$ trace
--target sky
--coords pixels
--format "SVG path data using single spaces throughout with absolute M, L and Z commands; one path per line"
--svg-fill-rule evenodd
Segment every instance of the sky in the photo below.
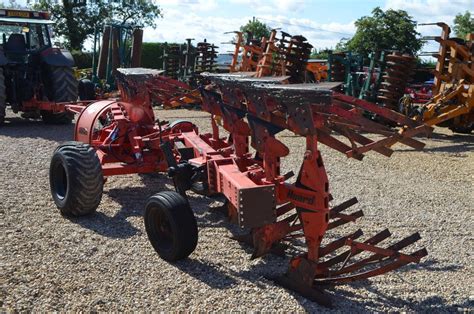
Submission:
M 223 33 L 237 30 L 254 17 L 272 28 L 279 28 L 293 35 L 304 35 L 315 48 L 332 48 L 343 38 L 351 37 L 355 31 L 354 22 L 360 17 L 370 15 L 373 8 L 378 6 L 384 9 L 402 9 L 407 11 L 418 23 L 445 22 L 451 25 L 456 14 L 468 10 L 474 13 L 474 0 L 368 0 L 364 1 L 336 0 L 329 1 L 325 0 L 229 0 L 225 1 L 213 0 L 174 0 L 158 2 L 163 12 L 163 18 L 158 20 L 156 29 L 146 28 L 144 34 L 145 41 L 172 42 L 183 42 L 185 38 L 194 38 L 197 42 L 206 39 L 220 47 L 219 52 L 232 51 L 232 46 L 221 43 L 232 41 L 232 34 Z M 418 31 L 423 35 L 440 35 L 440 28 L 435 26 L 418 26 Z M 423 49 L 433 51 L 437 50 L 438 45 L 432 42 Z
M 474 0 L 360 0 L 356 1 L 344 0 L 216 0 L 168 0 L 166 1 L 155 1 L 162 9 L 163 17 L 156 20 L 156 28 L 146 27 L 144 31 L 144 40 L 148 42 L 185 42 L 185 38 L 194 38 L 196 42 L 201 41 L 205 38 L 210 42 L 218 46 L 221 53 L 231 51 L 233 47 L 229 44 L 223 44 L 232 40 L 233 35 L 224 33 L 235 31 L 254 17 L 272 28 L 279 28 L 292 35 L 304 35 L 316 49 L 332 48 L 343 38 L 350 38 L 355 32 L 354 22 L 360 17 L 370 15 L 373 8 L 378 6 L 384 9 L 399 9 L 406 10 L 418 23 L 445 22 L 452 26 L 453 20 L 456 14 L 468 10 L 474 13 Z M 440 35 L 440 28 L 433 26 L 418 26 L 418 31 L 423 35 Z M 428 51 L 437 51 L 438 44 L 432 42 L 422 49 Z M 27 0 L 16 0 L 20 4 L 24 4 Z

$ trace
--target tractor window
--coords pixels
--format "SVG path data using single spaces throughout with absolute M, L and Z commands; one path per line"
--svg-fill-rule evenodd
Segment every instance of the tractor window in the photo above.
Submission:
M 36 50 L 40 48 L 42 46 L 40 42 L 40 38 L 42 41 L 42 36 L 38 33 L 38 29 L 41 33 L 41 26 L 39 25 L 28 25 L 30 26 L 29 31 L 29 45 L 31 50 Z
M 25 28 L 21 25 L 13 25 L 3 24 L 5 25 L 0 25 L 0 36 L 1 44 L 4 46 L 11 34 L 21 34 L 25 37 L 25 33 L 23 33 L 23 28 Z M 25 40 L 26 42 L 26 37 Z
M 25 38 L 25 42 L 29 50 L 37 50 L 43 47 L 47 46 L 51 46 L 50 40 L 48 34 L 48 30 L 47 25 L 37 24 L 20 25 L 16 24 L 8 25 L 10 24 L 0 25 L 0 44 L 5 45 L 9 38 L 13 34 L 22 34 Z
M 51 46 L 50 41 L 48 36 L 48 32 L 47 25 L 35 24 L 31 24 L 29 25 L 30 31 L 29 30 L 30 44 L 30 49 L 32 50 L 36 50 L 46 46 Z
M 49 37 L 50 30 L 48 25 L 42 25 L 41 28 L 42 28 L 43 44 L 43 45 L 47 46 L 51 46 L 50 35 Z

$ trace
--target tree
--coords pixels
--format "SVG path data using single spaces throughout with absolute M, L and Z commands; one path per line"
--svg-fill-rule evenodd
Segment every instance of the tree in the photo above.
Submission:
M 311 59 L 328 59 L 328 57 L 332 50 L 329 48 L 320 49 L 314 48 L 311 53 L 310 58 Z
M 396 50 L 405 53 L 415 54 L 422 46 L 422 40 L 417 37 L 420 35 L 415 29 L 416 23 L 406 11 L 402 10 L 395 10 L 391 9 L 384 11 L 377 6 L 372 12 L 372 16 L 365 16 L 359 19 L 354 23 L 357 28 L 355 35 L 346 43 L 348 49 L 362 54 L 366 56 L 372 51 L 387 50 Z
M 247 32 L 253 33 L 252 34 L 254 39 L 258 39 L 259 40 L 263 37 L 267 37 L 267 39 L 270 35 L 271 28 L 269 27 L 265 24 L 254 18 L 253 20 L 248 20 L 250 21 L 246 24 L 240 27 L 240 31 L 244 33 L 244 36 L 247 40 Z
M 460 13 L 455 16 L 454 23 L 454 31 L 456 36 L 460 38 L 465 39 L 466 35 L 470 33 L 474 33 L 474 18 L 471 17 L 471 13 L 467 10 L 464 14 Z
M 334 51 L 337 52 L 347 51 L 348 49 L 348 40 L 349 42 L 350 38 L 343 37 L 345 38 L 341 38 L 341 39 L 336 45 Z
M 132 22 L 136 25 L 143 25 L 155 27 L 155 19 L 162 16 L 160 8 L 154 2 L 145 0 L 125 1 L 91 0 L 63 0 L 59 1 L 53 0 L 38 0 L 33 6 L 34 9 L 49 11 L 53 20 L 56 22 L 55 31 L 58 35 L 64 38 L 67 47 L 73 50 L 81 50 L 83 46 L 84 41 L 93 34 L 96 26 L 100 26 L 106 21 L 118 21 L 118 23 L 123 23 Z

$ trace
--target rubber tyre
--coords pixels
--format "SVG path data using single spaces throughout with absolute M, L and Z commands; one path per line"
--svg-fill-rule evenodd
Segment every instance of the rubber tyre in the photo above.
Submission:
M 474 129 L 474 126 L 470 125 L 472 126 L 452 126 L 450 127 L 451 131 L 455 133 L 466 134 L 471 134 Z
M 198 231 L 196 219 L 192 211 L 186 198 L 174 191 L 165 191 L 157 193 L 147 201 L 144 217 L 145 226 L 148 237 L 153 247 L 161 258 L 169 262 L 174 262 L 188 257 L 196 248 L 198 239 Z
M 57 102 L 73 102 L 78 100 L 78 82 L 74 75 L 72 68 L 64 67 L 51 67 L 51 86 L 52 90 L 48 93 L 50 100 Z M 46 111 L 42 111 L 41 114 L 44 122 L 50 124 L 68 124 L 73 120 L 74 116 L 71 112 L 53 113 Z
M 6 113 L 6 87 L 5 82 L 4 69 L 0 67 L 0 124 L 1 126 L 4 122 Z
M 95 87 L 93 82 L 87 79 L 83 79 L 79 81 L 78 89 L 79 97 L 80 100 L 95 100 L 96 97 L 95 92 Z
M 192 130 L 197 131 L 197 126 L 193 123 L 187 120 L 183 119 L 179 119 L 170 123 L 169 126 L 171 130 L 172 133 L 189 132 L 194 131 Z
M 70 216 L 84 216 L 95 212 L 100 203 L 102 197 L 104 180 L 102 173 L 101 165 L 94 148 L 89 145 L 79 142 L 71 141 L 62 144 L 56 148 L 51 161 L 49 175 L 51 192 L 54 202 L 63 215 Z

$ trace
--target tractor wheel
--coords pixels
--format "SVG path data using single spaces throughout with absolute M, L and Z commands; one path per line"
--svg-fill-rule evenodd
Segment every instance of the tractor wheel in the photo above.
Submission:
M 6 113 L 6 92 L 5 79 L 4 75 L 3 68 L 0 68 L 0 124 L 1 126 L 4 122 Z
M 197 222 L 186 198 L 174 191 L 165 191 L 158 193 L 150 198 L 147 203 L 144 218 L 145 226 L 148 237 L 152 245 L 161 258 L 169 262 L 177 261 L 186 258 L 193 252 L 197 245 L 198 235 Z
M 74 75 L 73 70 L 67 67 L 53 67 L 51 70 L 51 83 L 50 87 L 52 90 L 47 93 L 49 95 L 49 99 L 56 102 L 64 102 L 77 101 L 78 95 L 78 82 Z M 74 116 L 71 112 L 52 113 L 47 111 L 41 111 L 42 118 L 45 123 L 52 124 L 68 124 L 73 120 Z
M 57 147 L 53 155 L 50 166 L 50 186 L 53 199 L 56 205 L 64 216 L 83 216 L 93 213 L 97 208 L 102 198 L 104 180 L 100 162 L 94 149 L 90 145 L 79 142 L 71 141 L 63 144 Z

